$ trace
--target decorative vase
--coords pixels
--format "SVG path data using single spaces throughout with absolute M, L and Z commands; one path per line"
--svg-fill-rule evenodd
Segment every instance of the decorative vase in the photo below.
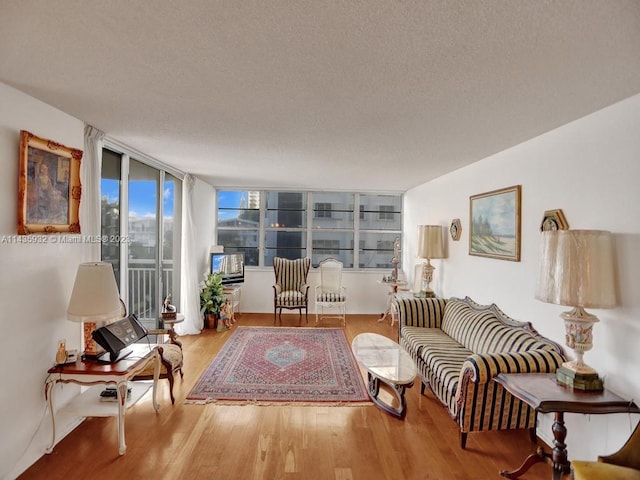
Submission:
M 215 329 L 217 328 L 218 318 L 216 314 L 205 314 L 205 319 L 206 327 L 209 329 Z

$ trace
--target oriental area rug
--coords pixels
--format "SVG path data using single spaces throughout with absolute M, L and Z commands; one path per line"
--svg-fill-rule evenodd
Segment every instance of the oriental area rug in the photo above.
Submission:
M 239 327 L 232 334 L 186 398 L 186 403 L 207 403 L 212 402 L 230 404 L 246 403 L 265 404 L 285 403 L 335 405 L 371 405 L 363 379 L 343 330 L 335 328 Z

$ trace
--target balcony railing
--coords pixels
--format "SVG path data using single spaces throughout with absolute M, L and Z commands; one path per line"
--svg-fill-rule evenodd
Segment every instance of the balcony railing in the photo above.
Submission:
M 162 280 L 163 290 L 161 299 L 157 299 L 157 277 L 155 264 L 155 260 L 137 260 L 130 259 L 128 271 L 128 289 L 129 293 L 128 306 L 129 313 L 134 313 L 147 328 L 158 328 L 158 319 L 160 315 L 158 309 L 167 294 L 173 292 L 173 260 L 165 260 L 162 265 Z M 112 262 L 114 266 L 114 270 L 117 278 L 119 275 L 119 266 Z M 177 300 L 173 297 L 173 301 Z

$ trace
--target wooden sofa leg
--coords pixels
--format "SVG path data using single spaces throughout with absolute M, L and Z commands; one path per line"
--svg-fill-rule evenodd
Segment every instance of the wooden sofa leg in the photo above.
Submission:
M 421 388 L 420 392 L 422 396 L 423 394 L 424 396 L 425 390 L 426 385 L 424 381 L 422 381 L 421 384 Z
M 533 444 L 537 444 L 537 441 L 536 428 L 534 427 L 530 428 L 529 429 L 529 433 L 530 439 Z
M 464 449 L 466 448 L 466 444 L 468 432 L 461 432 L 460 438 L 461 442 L 461 448 Z

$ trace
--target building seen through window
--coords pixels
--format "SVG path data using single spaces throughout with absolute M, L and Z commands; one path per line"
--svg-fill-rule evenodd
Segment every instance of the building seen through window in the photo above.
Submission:
M 297 258 L 310 256 L 315 267 L 324 259 L 331 257 L 342 261 L 345 268 L 388 268 L 393 257 L 393 244 L 395 239 L 401 236 L 402 204 L 402 194 L 372 194 L 344 192 L 301 192 L 220 190 L 218 194 L 217 225 L 217 244 L 224 246 L 225 253 L 244 252 L 246 266 L 273 266 L 273 257 Z

